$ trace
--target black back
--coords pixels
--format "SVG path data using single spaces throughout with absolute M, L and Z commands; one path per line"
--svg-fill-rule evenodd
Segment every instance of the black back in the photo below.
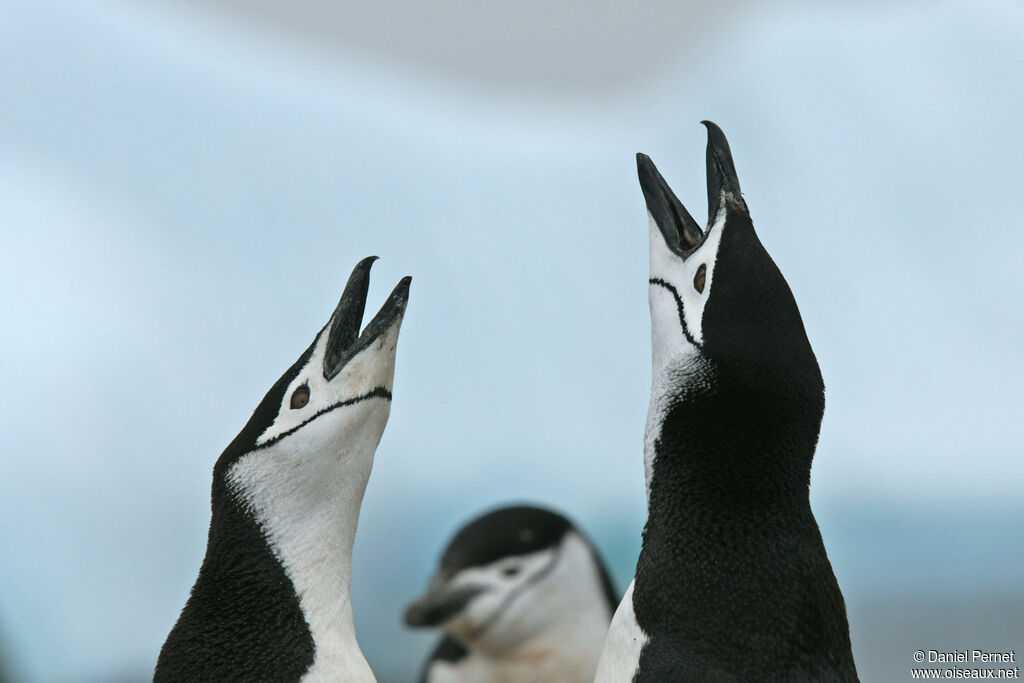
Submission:
M 223 452 L 215 465 L 211 498 L 212 513 L 206 555 L 188 601 L 160 652 L 154 681 L 273 680 L 298 680 L 314 661 L 314 643 L 292 583 L 272 551 L 263 532 L 245 504 L 228 486 L 225 478 L 232 463 L 255 447 L 257 438 L 275 421 L 286 389 L 307 362 L 313 350 L 313 344 L 271 388 L 240 433 Z
M 824 409 L 824 384 L 792 294 L 783 276 L 758 239 L 739 191 L 727 145 L 724 150 L 725 165 L 712 158 L 712 148 L 726 145 L 720 130 L 710 125 L 708 172 L 712 211 L 724 200 L 727 216 L 703 319 L 703 344 L 690 371 L 677 377 L 655 446 L 649 496 L 649 513 L 636 572 L 633 601 L 637 622 L 651 638 L 642 651 L 635 681 L 857 681 L 844 603 L 809 504 L 810 470 Z

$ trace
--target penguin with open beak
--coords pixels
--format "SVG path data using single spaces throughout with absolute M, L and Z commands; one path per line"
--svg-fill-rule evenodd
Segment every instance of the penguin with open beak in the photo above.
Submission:
M 352 549 L 363 495 L 391 407 L 396 347 L 409 293 L 410 278 L 401 279 L 374 318 L 360 331 L 374 256 L 357 264 L 332 315 L 299 359 L 275 382 L 243 428 L 218 459 L 213 470 L 212 511 L 206 555 L 188 601 L 159 654 L 154 681 L 375 681 L 374 677 L 356 641 L 350 595 Z
M 646 155 L 637 154 L 638 176 L 647 208 L 650 243 L 649 300 L 652 330 L 652 386 L 644 444 L 648 514 L 635 576 L 613 618 L 595 681 L 602 683 L 685 681 L 857 681 L 845 606 L 809 503 L 810 472 L 824 409 L 824 384 L 791 289 L 754 230 L 725 135 L 717 125 L 706 121 L 708 222 L 702 230 Z

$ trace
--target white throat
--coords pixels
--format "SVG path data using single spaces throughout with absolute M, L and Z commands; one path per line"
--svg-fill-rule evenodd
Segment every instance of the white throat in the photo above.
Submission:
M 350 597 L 352 551 L 361 503 L 372 466 L 373 457 L 388 417 L 390 403 L 385 398 L 375 398 L 324 414 L 290 436 L 247 454 L 231 467 L 228 475 L 231 486 L 244 497 L 262 528 L 275 555 L 293 583 L 316 649 L 313 664 L 302 680 L 375 681 L 357 644 Z

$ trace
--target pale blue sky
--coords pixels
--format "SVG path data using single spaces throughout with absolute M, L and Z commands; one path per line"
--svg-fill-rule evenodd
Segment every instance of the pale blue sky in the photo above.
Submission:
M 426 577 L 445 536 L 467 516 L 497 502 L 525 498 L 558 506 L 591 527 L 625 581 L 644 515 L 641 441 L 649 384 L 646 218 L 633 153 L 648 152 L 695 216 L 704 215 L 704 132 L 698 121 L 711 118 L 726 130 L 758 232 L 793 288 L 825 376 L 828 402 L 811 492 L 841 582 L 864 589 L 927 572 L 911 565 L 890 572 L 856 564 L 861 548 L 884 568 L 890 542 L 843 536 L 844 520 L 860 515 L 936 521 L 959 512 L 1020 519 L 1024 468 L 1021 438 L 1024 324 L 1021 302 L 1024 70 L 1024 9 L 1017 3 L 757 8 L 735 14 L 631 77 L 575 90 L 489 86 L 385 60 L 320 51 L 199 16 L 113 5 L 14 1 L 0 6 L 0 292 L 3 401 L 0 444 L 0 635 L 18 672 L 29 680 L 67 681 L 146 672 L 183 602 L 205 549 L 211 465 L 268 388 L 326 321 L 356 260 L 377 253 L 369 308 L 378 304 L 402 274 L 415 276 L 398 354 L 393 411 L 367 492 L 355 555 L 355 614 L 368 653 L 388 642 L 415 642 L 398 627 L 399 606 Z M 1013 581 L 1022 562 L 1019 531 L 1003 564 L 955 564 L 949 582 Z

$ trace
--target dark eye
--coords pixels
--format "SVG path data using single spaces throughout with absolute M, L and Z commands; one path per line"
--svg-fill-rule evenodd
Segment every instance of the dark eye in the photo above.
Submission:
M 291 397 L 290 406 L 293 409 L 299 409 L 304 407 L 308 404 L 310 393 L 308 386 L 303 384 L 294 391 Z
M 697 270 L 694 279 L 694 288 L 701 294 L 704 290 L 706 279 L 706 264 L 701 264 Z
M 510 566 L 506 566 L 502 571 L 502 576 L 510 578 L 516 576 L 520 571 L 520 567 L 516 565 L 512 565 Z

